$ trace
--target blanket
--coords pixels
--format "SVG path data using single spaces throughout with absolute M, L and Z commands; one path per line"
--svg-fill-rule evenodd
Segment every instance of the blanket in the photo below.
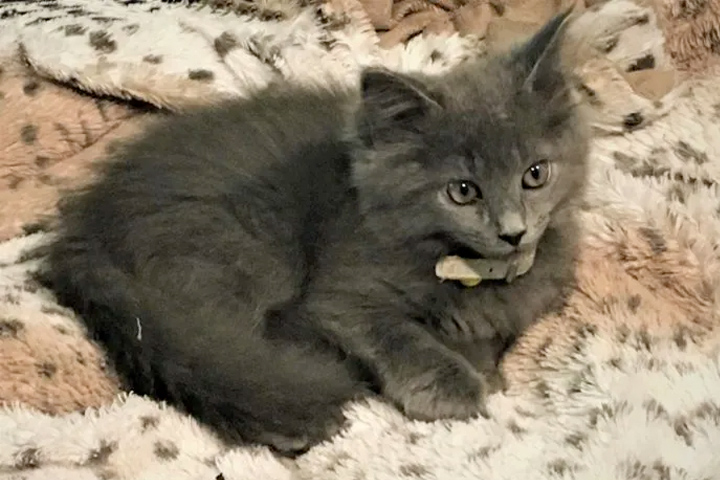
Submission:
M 32 252 L 51 238 L 41 222 L 62 190 L 92 179 L 92 167 L 119 139 L 128 138 L 153 118 L 191 105 L 247 95 L 276 79 L 314 83 L 335 80 L 353 83 L 361 66 L 379 64 L 398 70 L 436 73 L 507 42 L 483 35 L 427 34 L 385 47 L 362 4 L 348 0 L 325 2 L 274 0 L 249 3 L 235 0 L 183 3 L 154 0 L 37 0 L 0 3 L 0 181 L 3 185 L 0 209 L 0 358 L 0 479 L 230 479 L 433 478 L 553 479 L 557 478 L 720 479 L 720 333 L 718 329 L 720 208 L 720 81 L 711 48 L 702 56 L 677 54 L 669 40 L 679 26 L 672 14 L 688 24 L 697 19 L 716 18 L 717 2 L 656 4 L 647 1 L 611 0 L 586 8 L 572 26 L 567 56 L 574 66 L 578 99 L 586 105 L 595 131 L 590 186 L 582 213 L 584 235 L 576 289 L 563 312 L 542 319 L 519 341 L 502 364 L 509 388 L 489 398 L 491 418 L 462 422 L 412 422 L 377 398 L 347 406 L 349 428 L 295 460 L 278 459 L 265 448 L 240 448 L 222 443 L 206 428 L 175 409 L 120 389 L 99 348 L 86 337 L 80 322 L 31 278 L 42 259 Z

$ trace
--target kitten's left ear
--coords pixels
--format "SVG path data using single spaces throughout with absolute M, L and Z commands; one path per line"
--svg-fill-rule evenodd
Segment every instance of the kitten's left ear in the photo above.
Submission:
M 573 7 L 570 7 L 565 11 L 555 16 L 547 23 L 524 44 L 514 52 L 513 59 L 519 66 L 524 75 L 522 79 L 522 90 L 537 93 L 550 98 L 562 93 L 566 86 L 566 80 L 563 73 L 560 52 L 565 33 Z
M 379 139 L 385 137 L 390 140 L 396 135 L 405 132 L 413 132 L 421 120 L 433 110 L 441 107 L 425 86 L 409 77 L 383 69 L 375 68 L 365 69 L 361 76 L 362 116 L 361 127 L 367 140 Z

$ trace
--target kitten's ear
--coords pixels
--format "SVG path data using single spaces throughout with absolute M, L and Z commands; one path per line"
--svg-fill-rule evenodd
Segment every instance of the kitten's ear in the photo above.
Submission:
M 361 89 L 363 120 L 362 125 L 367 140 L 377 139 L 388 134 L 414 131 L 418 122 L 435 109 L 440 108 L 439 104 L 425 87 L 415 80 L 400 74 L 377 68 L 365 69 L 361 76 Z
M 523 74 L 522 81 L 522 90 L 537 93 L 549 98 L 555 97 L 563 92 L 567 87 L 566 80 L 562 68 L 560 52 L 564 36 L 573 8 L 572 6 L 565 11 L 555 16 L 527 41 L 514 52 L 513 60 Z

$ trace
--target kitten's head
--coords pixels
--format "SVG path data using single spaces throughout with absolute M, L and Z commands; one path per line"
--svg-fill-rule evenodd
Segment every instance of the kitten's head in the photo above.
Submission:
M 372 227 L 391 241 L 412 242 L 431 237 L 443 239 L 453 248 L 485 257 L 501 257 L 536 243 L 560 210 L 578 197 L 585 179 L 588 144 L 560 59 L 560 46 L 567 13 L 553 19 L 527 42 L 504 54 L 479 62 L 466 63 L 446 75 L 435 78 L 417 78 L 374 69 L 363 72 L 358 126 L 360 144 L 354 166 L 354 181 L 359 193 L 360 205 Z

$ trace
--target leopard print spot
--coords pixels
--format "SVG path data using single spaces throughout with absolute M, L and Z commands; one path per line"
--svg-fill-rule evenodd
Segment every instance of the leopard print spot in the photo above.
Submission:
M 179 454 L 179 450 L 176 444 L 170 441 L 159 441 L 154 443 L 154 453 L 159 459 L 167 461 L 176 459 Z
M 17 338 L 24 329 L 24 324 L 20 321 L 16 319 L 10 318 L 6 318 L 4 319 L 0 319 L 0 338 L 7 337 L 13 338 Z
M 117 443 L 113 442 L 101 441 L 100 445 L 98 448 L 91 451 L 88 457 L 87 463 L 96 465 L 99 464 L 107 463 L 108 459 L 117 448 Z
M 232 50 L 236 48 L 238 44 L 238 40 L 235 36 L 228 32 L 224 32 L 215 39 L 213 45 L 215 50 L 222 59 Z
M 38 371 L 39 375 L 45 378 L 50 379 L 57 373 L 58 367 L 54 364 L 50 362 L 43 362 L 37 366 Z
M 160 421 L 157 416 L 153 416 L 147 415 L 149 416 L 144 416 L 140 418 L 141 424 L 141 429 L 144 433 L 149 430 L 154 429 L 158 426 Z
M 408 463 L 410 464 L 401 465 L 399 469 L 400 474 L 405 477 L 412 477 L 421 478 L 427 476 L 432 472 L 428 468 L 420 464 L 416 463 Z
M 110 53 L 114 52 L 117 48 L 117 43 L 107 31 L 101 30 L 97 30 L 89 33 L 89 42 L 92 47 L 97 51 L 103 53 Z
M 35 96 L 40 89 L 40 84 L 38 80 L 34 79 L 29 79 L 24 83 L 23 88 L 23 94 L 30 96 Z
M 17 460 L 15 464 L 15 468 L 21 470 L 34 469 L 40 467 L 40 458 L 41 458 L 39 449 L 35 448 L 28 448 L 20 453 L 17 457 Z
M 156 55 L 150 54 L 143 57 L 143 62 L 151 64 L 158 64 L 162 63 L 163 59 L 163 55 Z
M 63 26 L 65 36 L 79 36 L 84 35 L 87 30 L 88 29 L 79 24 L 71 24 Z
M 38 126 L 31 124 L 27 124 L 22 127 L 20 131 L 20 135 L 21 141 L 27 145 L 33 145 L 37 139 L 38 131 Z
M 214 74 L 212 71 L 204 69 L 195 69 L 188 72 L 188 78 L 191 80 L 207 82 L 214 80 Z

